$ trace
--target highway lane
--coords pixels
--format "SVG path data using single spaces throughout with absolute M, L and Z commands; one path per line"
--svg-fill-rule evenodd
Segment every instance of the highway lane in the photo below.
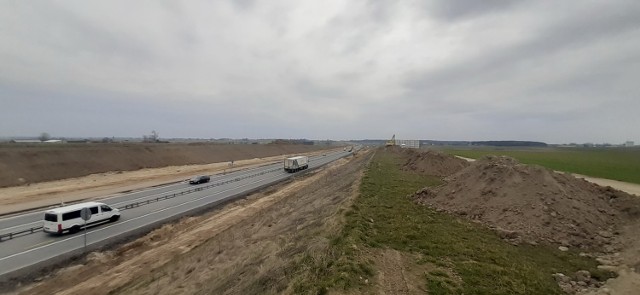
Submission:
M 181 182 L 149 188 L 139 191 L 103 198 L 98 200 L 107 204 L 116 207 L 129 203 L 136 200 L 143 200 L 156 197 L 188 190 L 195 186 L 189 184 L 185 181 Z M 37 226 L 41 225 L 42 221 L 42 212 L 47 209 L 43 209 L 35 212 L 31 212 L 0 219 L 0 235 L 10 232 L 15 232 Z M 210 183 L 225 181 L 236 177 L 240 177 L 265 170 L 265 166 L 275 167 L 276 161 L 266 165 L 236 171 L 233 173 L 212 175 Z M 51 206 L 52 209 L 59 206 Z
M 114 223 L 93 227 L 88 230 L 88 245 L 98 245 L 110 239 L 131 233 L 138 229 L 154 225 L 166 220 L 173 219 L 204 206 L 210 206 L 248 191 L 281 181 L 294 175 L 283 171 L 281 162 L 256 168 L 251 171 L 239 171 L 216 178 L 213 182 L 219 182 L 223 180 L 238 180 L 207 189 L 123 211 L 121 220 Z M 73 235 L 53 236 L 43 233 L 36 233 L 0 243 L 0 276 L 25 267 L 69 253 L 76 252 L 83 247 L 83 233 Z M 310 168 L 315 168 L 350 154 L 346 152 L 336 152 L 311 158 Z M 144 197 L 137 196 L 129 197 L 134 199 L 155 198 L 157 194 L 152 193 Z M 261 173 L 265 173 L 249 178 L 242 179 L 243 175 Z M 194 188 L 188 186 L 184 189 Z M 38 219 L 42 216 L 39 212 Z
M 170 194 L 176 194 L 193 189 L 195 187 L 185 182 L 171 184 L 159 187 L 156 187 L 122 195 L 105 198 L 98 200 L 116 208 L 117 207 L 125 205 L 135 201 L 143 201 L 149 199 L 153 199 Z M 0 235 L 12 232 L 17 232 L 42 225 L 42 212 L 47 209 L 43 209 L 36 212 L 32 212 L 8 218 L 0 219 Z M 280 161 L 276 161 L 262 166 L 239 170 L 232 173 L 213 175 L 208 185 L 235 179 L 241 177 L 258 173 L 265 171 L 276 169 L 282 165 Z M 319 160 L 322 156 L 310 157 L 310 163 Z M 59 206 L 51 206 L 52 209 Z
M 153 199 L 170 194 L 175 194 L 190 190 L 195 187 L 189 184 L 185 181 L 178 183 L 170 184 L 116 196 L 99 199 L 99 201 L 114 207 L 118 207 L 136 201 L 143 201 L 149 199 Z M 14 216 L 0 219 L 0 235 L 12 232 L 17 232 L 42 225 L 42 213 L 45 209 L 34 212 L 26 213 L 18 216 Z M 218 183 L 253 174 L 260 173 L 264 171 L 276 169 L 282 166 L 281 161 L 275 161 L 261 166 L 239 170 L 232 173 L 212 175 L 210 184 Z M 317 156 L 315 157 L 310 157 L 310 163 L 320 160 L 323 156 Z M 59 206 L 52 206 L 49 208 L 54 208 Z

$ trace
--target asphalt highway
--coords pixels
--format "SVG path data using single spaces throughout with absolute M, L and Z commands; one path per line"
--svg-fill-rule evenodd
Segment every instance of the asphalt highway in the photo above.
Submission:
M 153 188 L 100 200 L 113 207 L 123 207 L 136 203 L 141 205 L 122 210 L 120 221 L 90 227 L 87 231 L 87 244 L 90 249 L 105 245 L 110 241 L 148 229 L 179 217 L 232 199 L 252 191 L 281 181 L 294 176 L 297 173 L 288 173 L 283 170 L 281 161 L 264 166 L 238 171 L 224 175 L 213 175 L 209 183 L 193 185 L 183 182 Z M 52 235 L 40 231 L 0 242 L 0 278 L 6 278 L 31 268 L 46 266 L 47 262 L 61 259 L 66 256 L 82 253 L 84 245 L 84 230 L 76 234 Z M 34 212 L 0 219 L 0 235 L 43 225 L 43 212 Z M 309 169 L 316 168 L 351 154 L 345 151 L 329 152 L 324 155 L 310 157 Z M 193 191 L 195 187 L 202 190 Z M 170 198 L 163 199 L 163 195 Z M 151 200 L 149 204 L 143 202 Z

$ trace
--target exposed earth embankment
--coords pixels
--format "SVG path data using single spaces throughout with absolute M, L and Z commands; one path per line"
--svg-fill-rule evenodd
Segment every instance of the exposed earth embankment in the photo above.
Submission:
M 227 162 L 249 159 L 308 152 L 329 148 L 328 146 L 297 145 L 276 144 L 252 145 L 210 144 L 206 143 L 190 144 L 132 144 L 72 144 L 6 145 L 0 146 L 0 187 L 8 187 L 83 176 L 98 173 L 113 171 L 132 171 L 146 168 Z
M 357 193 L 363 170 L 370 157 L 361 154 L 343 159 L 285 182 L 203 215 L 183 218 L 180 222 L 168 224 L 132 242 L 104 251 L 93 252 L 75 262 L 25 286 L 3 291 L 24 294 L 251 294 L 303 293 L 295 287 L 299 281 L 309 276 L 308 270 L 300 267 L 300 261 L 323 259 L 331 244 L 329 237 L 339 231 L 343 212 Z

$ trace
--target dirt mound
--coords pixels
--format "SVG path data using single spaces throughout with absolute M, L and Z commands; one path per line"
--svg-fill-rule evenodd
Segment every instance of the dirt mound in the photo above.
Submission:
M 567 174 L 560 174 L 539 166 L 520 165 L 514 158 L 490 156 L 483 158 L 456 174 L 446 179 L 447 183 L 433 190 L 427 189 L 418 192 L 415 197 L 419 202 L 444 211 L 460 215 L 496 228 L 503 238 L 508 239 L 514 242 L 549 243 L 582 248 L 599 249 L 612 248 L 610 244 L 618 226 L 628 219 L 640 216 L 640 203 L 637 198 L 609 187 L 604 188 Z
M 226 162 L 288 154 L 303 153 L 329 148 L 328 146 L 273 144 L 258 145 L 240 144 L 212 144 L 208 143 L 194 144 L 171 143 L 163 144 L 156 144 L 129 143 L 125 144 L 65 144 L 49 145 L 45 144 L 33 145 L 8 144 L 0 146 L 0 187 L 16 186 L 26 184 L 70 178 L 112 171 L 131 171 L 146 168 L 157 168 L 161 167 Z
M 399 149 L 399 152 L 403 154 L 407 159 L 402 168 L 403 170 L 420 172 L 425 174 L 444 177 L 451 175 L 469 166 L 468 162 L 462 159 L 438 151 L 428 150 L 404 149 Z

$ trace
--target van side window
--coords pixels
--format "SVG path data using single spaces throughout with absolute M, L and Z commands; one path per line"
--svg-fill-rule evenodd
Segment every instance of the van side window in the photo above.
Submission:
M 57 222 L 57 216 L 56 214 L 46 213 L 45 216 L 45 221 L 53 222 Z
M 62 214 L 62 217 L 63 221 L 70 220 L 74 219 L 81 218 L 81 211 L 79 210 L 75 211 L 73 211 Z
M 108 207 L 110 206 L 103 205 L 101 206 L 102 212 L 112 211 L 112 208 Z
M 91 207 L 90 210 L 92 214 L 98 214 L 98 207 Z

